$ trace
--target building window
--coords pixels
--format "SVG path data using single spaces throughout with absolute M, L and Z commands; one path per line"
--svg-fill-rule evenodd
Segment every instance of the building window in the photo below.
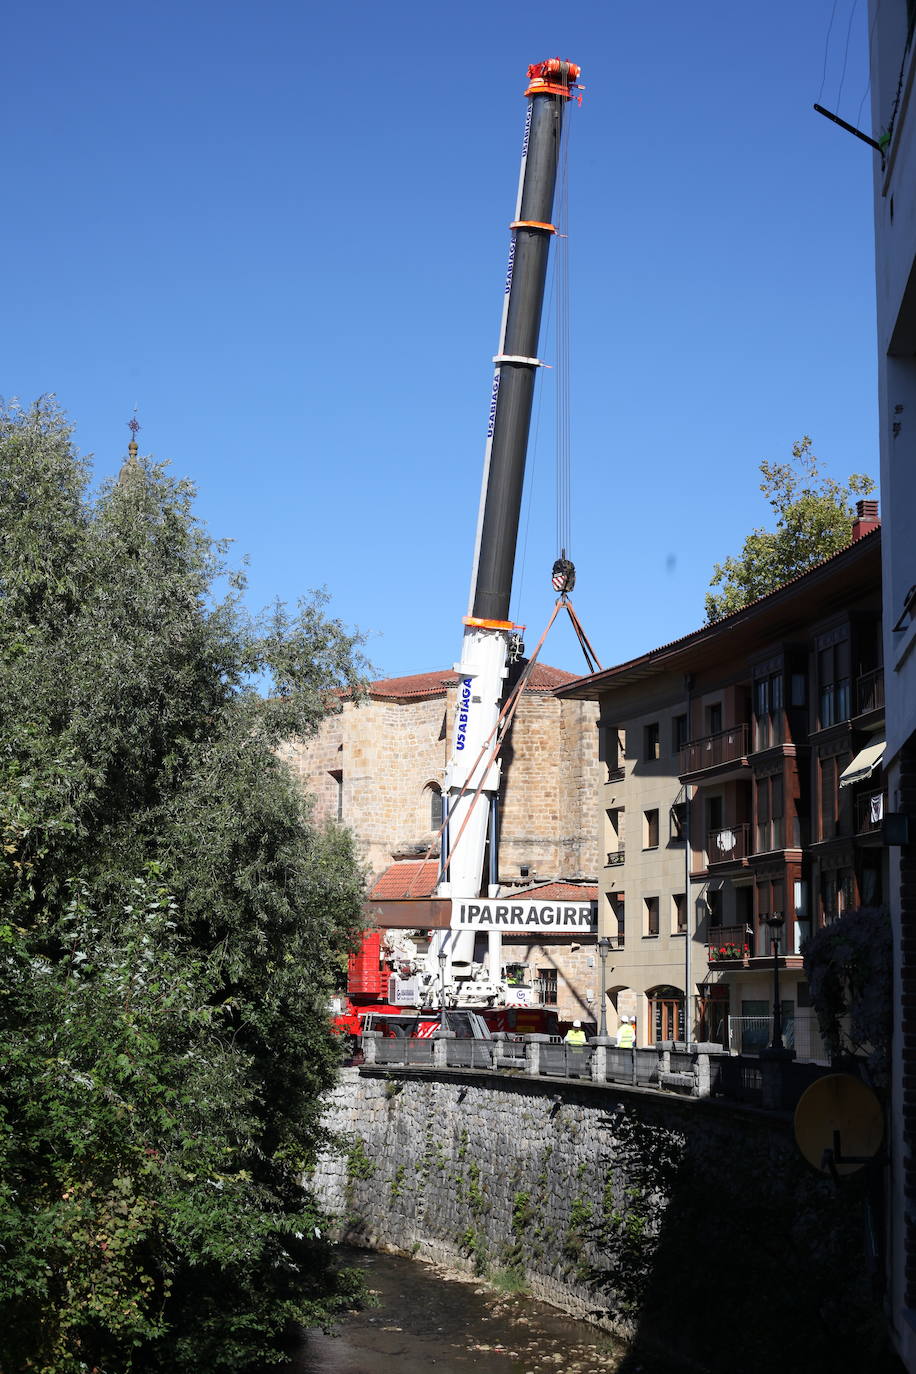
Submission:
M 658 936 L 659 932 L 659 898 L 658 896 L 644 898 L 645 916 L 645 934 L 648 936 Z
M 623 894 L 608 894 L 611 908 L 612 934 L 616 929 L 617 944 L 619 948 L 623 948 L 625 939 L 625 900 Z
M 607 770 L 606 781 L 610 781 L 622 779 L 625 773 L 625 735 L 615 727 L 601 725 L 599 747 Z
M 659 723 L 655 722 L 644 726 L 644 747 L 643 756 L 645 761 L 654 761 L 660 759 L 660 736 Z
M 840 803 L 839 780 L 840 775 L 849 762 L 849 757 L 846 753 L 820 759 L 820 826 L 819 835 L 821 839 L 830 839 L 840 833 Z
M 723 727 L 722 723 L 723 719 L 721 702 L 717 702 L 705 707 L 704 714 L 706 734 L 711 736 L 720 733 Z
M 781 878 L 759 882 L 756 887 L 757 923 L 757 940 L 756 955 L 767 956 L 772 953 L 772 941 L 771 928 L 766 924 L 768 916 L 772 914 L 785 916 L 785 882 Z M 780 955 L 786 952 L 786 927 L 784 925 L 774 932 L 777 942 L 777 948 Z
M 653 1043 L 670 1040 L 683 1040 L 683 1022 L 684 1002 L 683 995 L 678 988 L 671 987 L 660 987 L 649 992 L 649 1033 Z
M 757 680 L 754 685 L 754 748 L 759 751 L 783 742 L 784 737 L 783 720 L 783 681 L 781 673 Z
M 784 799 L 784 783 L 782 773 L 758 779 L 756 785 L 756 843 L 755 852 L 760 853 L 783 848 L 785 843 Z
M 623 808 L 606 808 L 606 815 L 608 823 L 607 832 L 607 866 L 623 864 L 625 856 L 624 820 L 625 813 Z
M 343 770 L 329 770 L 330 776 L 334 781 L 336 791 L 335 798 L 335 812 L 336 818 L 339 822 L 343 820 Z
M 557 976 L 557 970 L 550 968 L 538 968 L 538 975 L 539 989 L 542 1002 L 547 1005 L 556 1005 L 558 999 Z
M 428 794 L 429 804 L 429 828 L 437 832 L 442 825 L 444 817 L 442 792 L 437 784 L 430 784 L 426 790 Z
M 706 894 L 706 904 L 708 915 L 708 923 L 710 928 L 715 928 L 721 926 L 722 922 L 722 909 L 721 890 L 716 889 L 712 890 L 708 890 Z
M 844 640 L 838 643 L 819 650 L 817 658 L 818 664 L 819 723 L 821 729 L 848 719 L 850 715 L 851 701 L 849 674 L 849 642 Z
M 828 924 L 854 908 L 854 881 L 852 873 L 846 870 L 837 870 L 823 873 L 821 877 L 821 912 L 823 923 Z
M 644 813 L 644 849 L 657 848 L 659 843 L 659 809 L 650 809 Z
M 688 744 L 688 718 L 686 714 L 680 714 L 673 717 L 672 724 L 672 741 L 674 754 L 676 755 Z
M 672 932 L 679 935 L 687 933 L 687 901 L 685 892 L 672 895 Z

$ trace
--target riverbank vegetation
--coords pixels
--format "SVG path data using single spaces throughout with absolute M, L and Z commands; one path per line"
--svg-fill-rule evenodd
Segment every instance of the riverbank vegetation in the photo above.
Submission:
M 243 608 L 243 581 L 194 515 L 192 486 L 136 455 L 95 495 L 64 416 L 47 400 L 0 413 L 0 824 L 0 1247 L 0 1364 L 6 1374 L 126 1374 L 130 1371 L 236 1371 L 275 1360 L 289 1323 L 320 1324 L 351 1301 L 355 1279 L 335 1273 L 323 1221 L 300 1181 L 322 1141 L 318 1095 L 332 1083 L 339 1057 L 326 1010 L 334 974 L 357 932 L 362 892 L 359 868 L 347 832 L 317 827 L 275 751 L 280 740 L 312 733 L 343 689 L 358 692 L 364 671 L 359 638 L 328 617 L 322 596 L 255 621 Z

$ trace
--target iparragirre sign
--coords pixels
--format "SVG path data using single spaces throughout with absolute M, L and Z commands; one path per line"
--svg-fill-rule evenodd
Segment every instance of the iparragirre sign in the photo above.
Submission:
M 452 897 L 451 930 L 470 929 L 539 932 L 588 932 L 597 930 L 597 902 L 570 902 L 500 898 L 496 899 L 472 898 L 465 899 Z

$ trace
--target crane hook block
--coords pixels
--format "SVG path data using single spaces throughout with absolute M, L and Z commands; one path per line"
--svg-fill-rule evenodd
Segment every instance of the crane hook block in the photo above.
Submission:
M 561 557 L 554 562 L 552 572 L 552 585 L 555 591 L 564 595 L 572 591 L 575 585 L 576 576 L 575 567 L 571 560 Z

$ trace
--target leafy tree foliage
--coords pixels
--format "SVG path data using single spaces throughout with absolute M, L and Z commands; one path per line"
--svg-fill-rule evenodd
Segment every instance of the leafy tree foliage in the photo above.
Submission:
M 0 1361 L 5 1374 L 118 1374 L 144 1370 L 231 1371 L 275 1359 L 288 1322 L 320 1323 L 351 1298 L 352 1279 L 334 1272 L 315 1206 L 300 1182 L 322 1140 L 318 1095 L 332 1082 L 339 1057 L 325 1012 L 335 970 L 357 931 L 363 881 L 346 832 L 318 829 L 275 751 L 280 739 L 312 733 L 343 688 L 359 692 L 364 670 L 358 639 L 325 614 L 322 596 L 254 622 L 241 607 L 242 582 L 192 513 L 193 488 L 150 462 L 134 459 L 93 498 L 88 465 L 74 452 L 69 425 L 50 400 L 27 411 L 10 408 L 0 413 L 0 1043 Z
M 792 447 L 792 463 L 778 464 L 764 461 L 759 465 L 763 478 L 761 486 L 776 516 L 776 530 L 756 529 L 746 538 L 740 555 L 715 565 L 710 587 L 722 589 L 706 595 L 707 622 L 716 621 L 768 593 L 850 543 L 855 498 L 866 496 L 875 489 L 873 480 L 864 474 L 851 474 L 845 486 L 823 474 L 821 464 L 812 451 L 811 437 L 805 436 Z
M 882 908 L 862 908 L 850 912 L 815 932 L 804 948 L 804 965 L 822 1038 L 833 1056 L 850 1054 L 862 1057 L 875 1086 L 887 1087 L 892 1029 L 893 985 L 892 934 L 889 912 Z

